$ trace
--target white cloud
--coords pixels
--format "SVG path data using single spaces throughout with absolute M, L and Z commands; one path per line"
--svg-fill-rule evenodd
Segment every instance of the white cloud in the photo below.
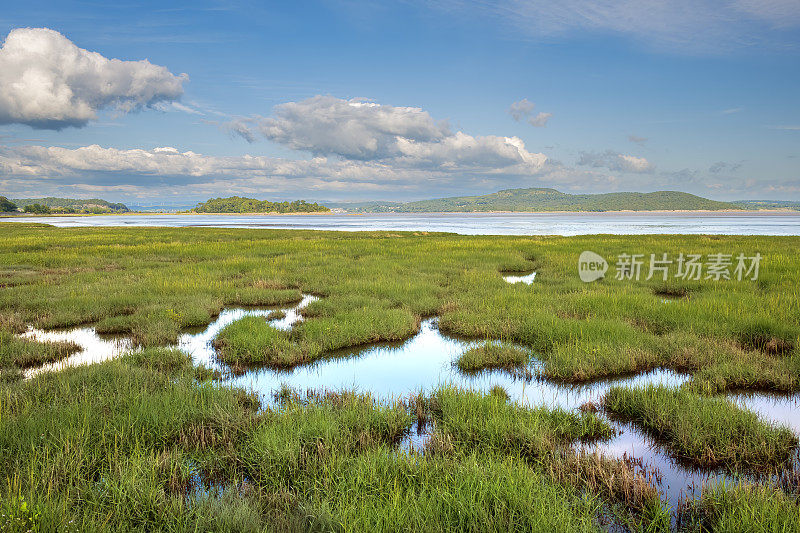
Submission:
M 252 142 L 259 135 L 293 149 L 328 155 L 334 154 L 351 159 L 379 159 L 396 154 L 396 142 L 397 138 L 420 142 L 433 142 L 441 140 L 450 135 L 449 128 L 445 122 L 435 122 L 428 113 L 419 108 L 382 105 L 361 99 L 344 100 L 329 96 L 317 96 L 298 102 L 290 102 L 278 105 L 273 109 L 274 117 L 252 117 L 235 120 L 230 125 L 231 131 Z
M 523 98 L 522 100 L 512 103 L 509 108 L 508 112 L 512 117 L 515 121 L 519 121 L 520 119 L 529 115 L 533 111 L 535 104 L 527 100 L 527 98 Z
M 105 58 L 98 53 L 81 49 L 58 32 L 44 28 L 20 28 L 11 31 L 0 49 L 0 124 L 18 123 L 45 129 L 60 129 L 71 126 L 80 127 L 95 119 L 100 109 L 111 108 L 124 113 L 162 102 L 172 102 L 183 94 L 182 84 L 187 79 L 186 75 L 175 76 L 162 66 L 155 65 L 146 60 L 126 61 Z
M 410 159 L 425 157 L 431 160 L 447 156 L 448 163 L 435 170 L 418 168 L 413 165 L 334 159 L 324 157 L 296 160 L 262 156 L 208 156 L 190 151 L 182 152 L 173 147 L 159 147 L 151 150 L 137 149 L 126 150 L 92 145 L 73 149 L 54 146 L 23 146 L 3 149 L 0 153 L 0 176 L 23 178 L 62 178 L 145 184 L 149 180 L 162 184 L 164 178 L 173 178 L 177 182 L 202 182 L 214 178 L 268 178 L 275 177 L 304 179 L 313 178 L 324 182 L 359 183 L 383 183 L 407 181 L 417 183 L 439 179 L 457 180 L 473 175 L 492 173 L 502 176 L 531 176 L 541 169 L 545 158 L 536 154 L 528 154 L 529 160 L 517 161 L 519 153 L 508 147 L 522 141 L 512 138 L 499 149 L 508 151 L 507 157 L 517 162 L 504 168 L 493 168 L 487 173 L 487 162 L 482 160 L 482 153 L 494 154 L 499 148 L 492 143 L 476 140 L 468 136 L 456 137 L 453 146 L 443 147 L 443 154 L 437 153 L 415 154 L 415 150 L 429 148 L 424 146 L 406 146 Z M 455 162 L 450 158 L 453 153 L 468 154 L 476 160 L 465 157 Z
M 194 115 L 206 115 L 203 111 L 176 101 L 168 102 L 160 102 L 156 104 L 152 105 L 152 107 L 160 111 L 165 112 L 181 112 Z
M 473 136 L 460 131 L 453 133 L 445 121 L 435 121 L 427 112 L 415 107 L 397 107 L 356 99 L 347 100 L 326 96 L 316 96 L 306 100 L 281 104 L 274 108 L 274 117 L 253 117 L 237 119 L 226 124 L 229 131 L 253 143 L 259 136 L 281 144 L 292 149 L 306 151 L 318 156 L 337 156 L 345 160 L 380 162 L 399 168 L 424 168 L 434 170 L 460 171 L 506 172 L 512 169 L 516 172 L 531 173 L 538 171 L 547 159 L 544 154 L 529 152 L 521 139 L 515 137 L 485 136 Z
M 616 190 L 683 190 L 703 195 L 720 195 L 717 184 L 721 184 L 727 197 L 767 197 L 780 192 L 797 195 L 798 180 L 753 180 L 728 176 L 709 180 L 705 170 L 686 169 L 675 172 L 652 172 L 653 166 L 644 159 L 611 152 L 583 155 L 584 168 L 574 168 L 549 159 L 541 165 L 520 164 L 492 170 L 470 170 L 471 163 L 465 161 L 432 169 L 400 165 L 395 162 L 346 160 L 322 157 L 296 160 L 253 155 L 233 156 L 211 156 L 169 147 L 124 150 L 93 145 L 76 148 L 29 146 L 0 146 L 0 190 L 8 197 L 37 197 L 47 195 L 85 197 L 99 196 L 126 201 L 134 199 L 189 201 L 216 196 L 242 195 L 262 198 L 326 200 L 382 199 L 401 200 L 484 193 L 512 187 L 551 187 L 570 192 L 606 192 Z
M 552 113 L 541 112 L 534 116 L 529 118 L 528 121 L 529 124 L 535 127 L 546 127 L 548 120 L 552 117 Z
M 527 118 L 527 122 L 534 127 L 545 127 L 548 121 L 553 115 L 550 113 L 541 112 L 534 116 L 531 116 L 536 105 L 525 98 L 522 99 L 522 100 L 512 103 L 508 110 L 508 112 L 516 122 L 524 118 Z
M 632 172 L 647 172 L 653 170 L 653 165 L 646 159 L 629 155 L 619 154 L 618 156 L 620 169 Z
M 427 196 L 440 188 L 452 191 L 472 190 L 476 187 L 497 189 L 519 184 L 520 180 L 536 181 L 551 170 L 544 154 L 529 151 L 520 138 L 490 135 L 474 136 L 461 131 L 452 132 L 445 121 L 437 121 L 421 108 L 383 105 L 361 99 L 343 100 L 328 96 L 319 96 L 299 102 L 292 102 L 276 106 L 274 116 L 241 118 L 224 125 L 233 133 L 251 141 L 266 138 L 292 149 L 312 153 L 312 158 L 291 159 L 254 155 L 232 156 L 210 156 L 167 146 L 150 149 L 119 149 L 95 145 L 72 148 L 53 146 L 0 146 L 0 186 L 5 185 L 7 190 L 20 190 L 29 187 L 56 192 L 67 187 L 78 188 L 119 187 L 118 191 L 177 191 L 185 195 L 277 192 L 282 195 L 305 196 L 308 191 L 336 191 L 345 197 L 368 191 L 391 191 L 391 195 L 417 190 L 420 196 Z
M 578 165 L 599 168 L 606 168 L 613 171 L 637 173 L 644 173 L 652 171 L 654 167 L 647 159 L 619 153 L 610 150 L 601 153 L 587 152 L 582 153 L 578 161 Z

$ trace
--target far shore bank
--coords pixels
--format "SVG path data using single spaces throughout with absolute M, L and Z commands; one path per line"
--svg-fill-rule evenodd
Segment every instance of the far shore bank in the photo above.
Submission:
M 701 215 L 728 215 L 739 216 L 768 215 L 773 216 L 778 215 L 795 216 L 800 215 L 800 211 L 787 209 L 777 209 L 773 210 L 631 210 L 609 211 L 450 211 L 428 212 L 350 212 L 346 211 L 277 213 L 278 212 L 252 213 L 202 213 L 186 211 L 168 212 L 148 212 L 132 211 L 121 213 L 58 213 L 44 214 L 22 213 L 0 213 L 0 218 L 38 218 L 116 216 L 255 216 L 275 217 L 296 216 L 352 216 L 431 215 L 463 216 L 484 215 L 623 215 L 678 215 L 682 214 Z

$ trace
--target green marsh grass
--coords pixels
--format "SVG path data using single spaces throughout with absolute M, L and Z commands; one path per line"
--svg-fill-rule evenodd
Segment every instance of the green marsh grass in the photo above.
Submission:
M 794 444 L 786 434 L 709 395 L 734 389 L 800 391 L 800 237 L 656 236 L 505 237 L 373 232 L 360 233 L 196 228 L 58 228 L 0 223 L 0 341 L 0 500 L 8 514 L 42 530 L 345 530 L 594 530 L 609 501 L 634 509 L 640 527 L 663 525 L 663 513 L 650 488 L 621 462 L 577 454 L 570 447 L 578 440 L 608 437 L 610 427 L 595 415 L 515 406 L 501 394 L 479 395 L 448 389 L 427 392 L 419 412 L 399 405 L 374 405 L 364 399 L 308 399 L 261 412 L 253 395 L 215 383 L 212 374 L 163 346 L 174 343 L 182 329 L 206 325 L 227 306 L 287 306 L 308 293 L 323 297 L 302 310 L 304 320 L 290 332 L 278 332 L 262 319 L 237 321 L 220 338 L 220 357 L 235 365 L 253 362 L 290 366 L 364 343 L 410 338 L 424 317 L 438 316 L 440 330 L 478 340 L 516 345 L 536 355 L 542 378 L 576 383 L 663 367 L 687 373 L 693 378 L 677 399 L 642 402 L 635 392 L 617 407 L 636 405 L 634 415 L 664 436 L 679 454 L 709 463 L 730 457 L 735 471 L 781 460 Z M 612 261 L 620 253 L 762 253 L 759 281 L 618 281 L 610 277 L 587 285 L 578 280 L 576 262 L 582 250 L 592 250 Z M 15 337 L 29 325 L 43 329 L 92 324 L 100 331 L 128 334 L 142 350 L 115 361 L 19 380 L 25 361 L 58 359 L 69 353 Z M 424 454 L 399 454 L 396 443 L 420 415 L 434 417 L 434 438 Z M 749 496 L 751 526 L 771 526 L 772 500 Z M 502 270 L 537 271 L 533 285 L 506 284 Z
M 542 360 L 542 377 L 578 382 L 661 367 L 720 373 L 722 380 L 705 379 L 713 388 L 798 389 L 797 380 L 776 380 L 785 369 L 793 376 L 800 374 L 800 296 L 795 280 L 800 268 L 797 237 L 665 236 L 495 237 L 373 232 L 351 233 L 195 228 L 65 228 L 4 224 L 0 253 L 6 286 L 0 294 L 0 330 L 9 330 L 8 321 L 44 328 L 97 324 L 100 331 L 128 333 L 140 347 L 173 343 L 182 328 L 206 324 L 226 306 L 285 305 L 298 301 L 302 292 L 325 296 L 302 311 L 307 320 L 297 329 L 308 350 L 330 351 L 376 340 L 401 339 L 414 333 L 420 318 L 439 314 L 441 330 L 470 337 L 504 341 L 528 348 Z M 587 284 L 579 282 L 575 261 L 582 250 L 593 249 L 611 261 L 619 253 L 761 253 L 763 257 L 759 281 L 645 281 L 620 281 L 610 278 Z M 529 287 L 503 282 L 501 270 L 537 270 L 537 280 Z M 689 339 L 699 353 L 690 362 L 675 354 L 675 338 Z M 731 366 L 745 365 L 746 370 L 732 376 Z
M 781 532 L 800 531 L 800 507 L 796 498 L 774 488 L 742 483 L 719 483 L 703 489 L 700 498 L 696 501 L 686 502 L 680 510 L 679 523 L 683 531 L 710 531 L 726 533 L 741 533 L 757 531 L 776 531 Z
M 278 368 L 285 368 L 311 361 L 301 345 L 293 340 L 290 332 L 277 329 L 269 324 L 264 317 L 252 316 L 238 320 L 222 329 L 213 343 L 218 352 L 220 359 L 230 365 L 258 364 Z
M 434 531 L 596 531 L 601 498 L 572 485 L 559 482 L 516 454 L 477 449 L 439 456 L 397 454 L 396 444 L 409 431 L 414 416 L 403 402 L 380 405 L 367 396 L 347 391 L 301 395 L 287 390 L 280 405 L 260 411 L 244 391 L 195 381 L 195 372 L 177 352 L 152 349 L 129 354 L 117 360 L 40 376 L 2 389 L 0 398 L 0 467 L 5 474 L 0 489 L 0 528 L 9 529 L 99 531 L 315 531 L 429 530 Z M 533 418 L 517 415 L 502 417 L 503 423 L 531 426 L 558 442 L 595 433 L 594 424 L 538 409 Z M 467 411 L 484 400 L 439 392 L 448 412 L 463 400 Z
M 231 465 L 226 456 L 257 414 L 251 400 L 244 392 L 194 381 L 194 367 L 186 366 L 174 354 L 152 353 L 94 365 L 66 369 L 57 373 L 47 373 L 0 388 L 0 466 L 5 484 L 0 484 L 0 501 L 26 501 L 28 508 L 36 508 L 38 530 L 118 530 L 170 528 L 192 516 L 182 493 L 198 465 Z M 172 359 L 174 364 L 157 363 L 170 371 L 170 375 L 138 365 L 159 355 Z M 233 470 L 227 470 L 234 480 Z
M 60 360 L 80 350 L 79 346 L 70 342 L 40 342 L 30 339 L 20 338 L 10 331 L 0 329 L 0 371 L 12 367 L 23 369 L 38 366 Z
M 452 458 L 475 453 L 506 457 L 521 461 L 553 483 L 575 490 L 585 490 L 609 504 L 622 507 L 625 512 L 615 514 L 617 521 L 631 521 L 639 526 L 661 524 L 668 513 L 661 501 L 658 490 L 627 462 L 606 458 L 594 453 L 579 452 L 573 447 L 576 443 L 607 439 L 614 436 L 615 430 L 595 413 L 570 412 L 542 407 L 524 407 L 508 401 L 507 395 L 493 390 L 487 394 L 460 390 L 451 386 L 437 388 L 425 403 L 434 420 L 434 430 L 424 449 L 426 456 Z
M 412 335 L 419 329 L 419 321 L 408 310 L 396 309 L 375 310 L 371 309 L 362 309 L 338 314 L 335 319 L 323 317 L 297 325 L 292 331 L 283 331 L 274 327 L 263 317 L 246 317 L 230 324 L 222 329 L 214 341 L 221 360 L 231 365 L 262 365 L 274 368 L 290 368 L 316 360 L 324 354 L 334 354 L 338 349 L 383 341 L 399 341 Z
M 516 453 L 533 458 L 542 457 L 545 453 L 558 447 L 576 442 L 610 438 L 613 434 L 613 429 L 594 413 L 575 413 L 542 407 L 527 408 L 510 402 L 500 394 L 482 394 L 471 391 L 466 391 L 450 386 L 445 386 L 436 390 L 430 398 L 429 403 L 435 422 L 436 431 L 445 434 L 455 447 L 467 449 L 492 450 L 505 453 Z
M 532 359 L 532 354 L 528 350 L 515 346 L 497 342 L 486 342 L 476 347 L 471 348 L 459 356 L 455 362 L 456 367 L 463 373 L 475 373 L 490 369 L 500 369 L 517 376 L 524 378 L 531 378 L 532 374 L 528 367 Z
M 663 441 L 670 451 L 678 458 L 702 467 L 723 468 L 731 472 L 768 470 L 787 461 L 798 444 L 798 439 L 789 429 L 774 426 L 759 419 L 756 414 L 740 408 L 724 397 L 712 397 L 702 396 L 680 389 L 673 389 L 662 386 L 648 386 L 641 388 L 612 387 L 604 399 L 605 409 L 614 415 L 635 423 Z

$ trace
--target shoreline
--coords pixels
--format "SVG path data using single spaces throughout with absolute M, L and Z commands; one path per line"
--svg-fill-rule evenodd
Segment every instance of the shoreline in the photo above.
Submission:
M 472 216 L 477 215 L 627 215 L 680 215 L 684 214 L 703 215 L 756 216 L 760 215 L 779 216 L 800 216 L 800 211 L 785 209 L 778 210 L 631 210 L 609 211 L 450 211 L 410 212 L 342 212 L 250 213 L 207 213 L 185 212 L 132 212 L 120 213 L 26 214 L 0 213 L 0 219 L 46 218 L 115 216 L 247 216 L 270 217 L 301 216 L 344 216 L 439 215 Z
M 745 215 L 761 214 L 768 215 L 800 215 L 800 211 L 792 210 L 760 210 L 756 211 L 738 210 L 621 210 L 617 211 L 462 211 L 400 212 L 372 212 L 356 213 L 348 212 L 340 214 L 347 215 L 487 215 L 514 214 L 541 215 L 554 214 L 597 215 L 644 214 L 648 215 L 657 214 L 687 214 L 712 215 L 716 214 Z

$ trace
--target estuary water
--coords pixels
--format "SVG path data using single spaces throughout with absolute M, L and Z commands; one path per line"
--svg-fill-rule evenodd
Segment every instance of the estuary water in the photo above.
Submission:
M 1 221 L 36 222 L 62 227 L 104 227 L 109 226 L 148 227 L 202 227 L 300 229 L 344 231 L 393 231 L 448 232 L 469 235 L 573 235 L 596 234 L 708 234 L 731 235 L 800 235 L 800 212 L 616 212 L 612 213 L 448 213 L 277 215 L 147 214 L 80 216 L 15 217 L 2 218 Z

